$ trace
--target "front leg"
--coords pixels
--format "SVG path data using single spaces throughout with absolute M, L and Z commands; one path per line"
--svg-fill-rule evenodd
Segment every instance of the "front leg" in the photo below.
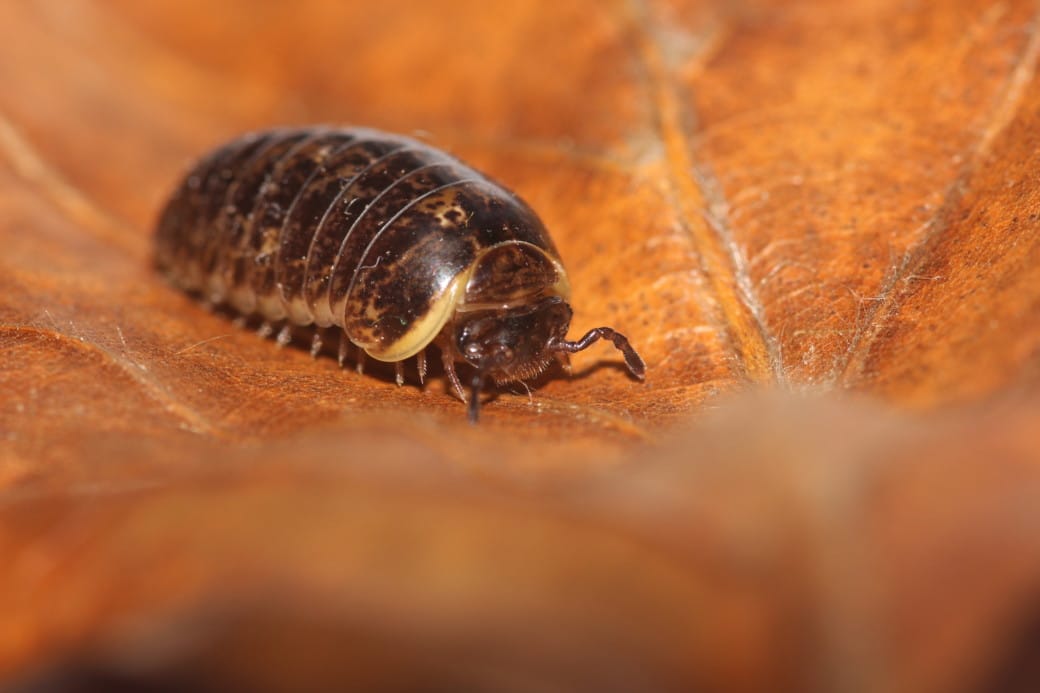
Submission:
M 455 369 L 455 363 L 449 350 L 442 346 L 441 351 L 442 360 L 444 371 L 448 378 L 456 394 L 461 401 L 465 403 L 468 401 L 463 387 Z

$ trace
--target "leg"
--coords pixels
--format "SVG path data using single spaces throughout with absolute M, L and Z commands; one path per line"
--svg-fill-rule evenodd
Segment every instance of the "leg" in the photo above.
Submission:
M 416 359 L 420 385 L 424 385 L 427 368 L 425 349 L 417 353 Z
M 468 418 L 471 424 L 476 424 L 479 418 L 480 398 L 480 394 L 483 387 L 484 381 L 482 373 L 478 371 L 474 376 L 471 385 L 471 392 L 468 407 Z
M 316 358 L 320 352 L 322 347 L 322 338 L 323 328 L 315 327 L 315 330 L 312 339 L 310 350 L 310 354 L 312 358 Z
M 258 336 L 262 338 L 266 338 L 270 337 L 274 330 L 273 325 L 269 322 L 265 320 L 261 324 L 257 331 Z
M 350 342 L 345 332 L 341 331 L 340 334 L 340 338 L 338 350 L 338 362 L 341 368 L 342 368 L 346 359 Z
M 462 402 L 467 402 L 465 391 L 459 379 L 455 369 L 454 361 L 447 349 L 441 349 L 443 368 L 456 394 Z
M 394 363 L 395 369 L 395 379 L 396 383 L 399 387 L 403 385 L 405 380 L 404 371 L 404 366 L 403 361 L 398 361 Z
M 292 330 L 290 324 L 286 323 L 281 328 L 276 338 L 276 343 L 279 348 L 286 346 L 292 339 Z

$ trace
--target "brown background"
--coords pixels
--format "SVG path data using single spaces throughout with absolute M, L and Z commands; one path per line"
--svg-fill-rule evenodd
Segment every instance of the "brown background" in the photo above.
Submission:
M 0 675 L 107 681 L 104 676 L 294 691 L 341 681 L 494 690 L 782 689 L 919 691 L 984 690 L 1027 680 L 1040 635 L 1040 103 L 1038 8 L 1033 2 L 598 2 L 154 2 L 5 2 L 0 21 Z M 574 334 L 605 323 L 626 333 L 648 362 L 646 383 L 630 380 L 607 345 L 575 356 L 575 377 L 548 379 L 531 394 L 502 391 L 474 428 L 440 381 L 397 388 L 386 373 L 359 375 L 294 347 L 281 350 L 166 287 L 150 268 L 150 233 L 158 207 L 195 156 L 246 129 L 307 122 L 353 123 L 418 135 L 457 154 L 516 190 L 538 210 L 555 237 L 574 284 Z

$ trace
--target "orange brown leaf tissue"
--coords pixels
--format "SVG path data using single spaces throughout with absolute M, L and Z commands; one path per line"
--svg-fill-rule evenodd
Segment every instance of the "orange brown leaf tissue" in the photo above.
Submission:
M 1040 30 L 1040 8 L 1030 0 L 906 4 L 897 0 L 543 2 L 223 3 L 48 0 L 0 6 L 0 686 L 13 691 L 177 690 L 1028 691 L 1040 689 Z M 545 220 L 571 276 L 575 334 L 605 323 L 625 332 L 648 362 L 644 385 L 628 379 L 609 345 L 576 355 L 574 376 L 549 378 L 528 393 L 502 390 L 472 428 L 441 380 L 397 388 L 387 373 L 359 374 L 240 329 L 161 282 L 150 264 L 156 212 L 194 157 L 238 133 L 284 123 L 344 123 L 420 135 L 516 190 Z

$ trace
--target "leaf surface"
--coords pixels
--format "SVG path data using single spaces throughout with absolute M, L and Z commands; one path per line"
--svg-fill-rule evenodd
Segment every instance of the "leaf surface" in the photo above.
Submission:
M 1025 647 L 1037 618 L 1037 384 L 1040 373 L 1040 38 L 1036 3 L 962 0 L 929 7 L 893 2 L 541 2 L 225 3 L 80 1 L 5 4 L 0 17 L 0 429 L 0 673 L 33 677 L 141 676 L 190 684 L 245 681 L 265 691 L 362 679 L 387 689 L 432 678 L 462 688 L 690 689 L 947 690 L 1027 677 Z M 166 196 L 196 157 L 238 133 L 282 123 L 350 123 L 417 135 L 458 155 L 516 191 L 539 212 L 556 240 L 573 285 L 574 335 L 601 324 L 624 331 L 648 363 L 646 383 L 631 380 L 608 345 L 575 356 L 575 373 L 498 393 L 474 428 L 441 381 L 395 387 L 391 370 L 341 370 L 334 359 L 266 341 L 168 287 L 151 268 L 152 226 Z

